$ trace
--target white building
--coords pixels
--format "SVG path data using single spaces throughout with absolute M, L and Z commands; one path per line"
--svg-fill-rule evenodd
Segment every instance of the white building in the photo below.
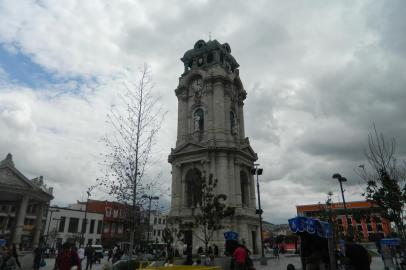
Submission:
M 101 237 L 103 225 L 103 214 L 91 212 L 87 212 L 79 209 L 74 209 L 54 206 L 49 208 L 46 221 L 44 236 L 48 246 L 51 247 L 58 247 L 65 242 L 69 242 L 78 245 L 82 242 L 86 244 L 101 244 Z M 83 237 L 84 241 L 81 241 L 82 237 L 82 229 L 84 229 Z M 85 227 L 85 215 L 87 220 L 87 226 Z
M 154 211 L 152 212 L 151 213 L 150 226 L 152 227 L 151 232 L 151 239 L 155 241 L 155 243 L 160 244 L 164 244 L 163 237 L 163 232 L 166 227 L 166 223 L 167 215 L 162 213 L 158 211 Z

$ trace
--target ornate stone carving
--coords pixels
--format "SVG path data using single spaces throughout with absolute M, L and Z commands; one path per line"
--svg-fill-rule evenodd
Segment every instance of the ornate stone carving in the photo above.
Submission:
M 224 86 L 224 95 L 226 96 L 230 96 L 230 98 L 232 94 L 231 91 L 232 93 L 232 88 L 230 83 L 225 83 Z
M 203 95 L 205 95 L 205 96 L 212 93 L 213 91 L 213 84 L 209 82 L 206 82 L 203 89 Z
M 175 88 L 175 92 L 176 96 L 182 100 L 187 100 L 188 96 L 188 92 L 186 87 L 180 87 L 176 89 Z
M 237 101 L 237 93 L 238 89 L 233 85 L 231 85 L 230 95 L 231 103 L 232 103 L 231 106 L 233 107 L 235 102 Z
M 238 99 L 241 103 L 242 102 L 246 99 L 247 93 L 244 89 L 241 89 L 238 94 Z

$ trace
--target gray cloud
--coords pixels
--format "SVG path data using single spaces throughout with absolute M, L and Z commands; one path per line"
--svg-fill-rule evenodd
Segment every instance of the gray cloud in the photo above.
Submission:
M 266 219 L 276 222 L 284 222 L 295 213 L 295 204 L 324 202 L 328 190 L 338 193 L 338 185 L 331 178 L 332 173 L 339 172 L 348 178 L 347 192 L 350 199 L 359 199 L 363 184 L 352 170 L 365 161 L 362 155 L 367 143 L 367 136 L 373 123 L 389 137 L 397 137 L 399 154 L 406 157 L 406 78 L 404 21 L 405 1 L 313 2 L 284 1 L 234 2 L 232 6 L 228 1 L 185 1 L 111 2 L 101 1 L 72 1 L 63 5 L 50 1 L 17 1 L 0 5 L 0 44 L 9 51 L 22 53 L 57 77 L 67 79 L 67 84 L 50 84 L 39 90 L 15 84 L 9 77 L 5 69 L 0 69 L 0 158 L 13 151 L 19 169 L 33 177 L 42 174 L 56 188 L 58 204 L 80 199 L 84 186 L 90 185 L 100 172 L 97 159 L 104 148 L 98 141 L 106 131 L 105 116 L 121 84 L 117 74 L 127 69 L 135 70 L 145 62 L 151 64 L 157 93 L 161 96 L 168 113 L 155 147 L 151 167 L 151 178 L 160 167 L 163 189 L 170 187 L 170 168 L 166 158 L 176 139 L 177 100 L 173 92 L 184 67 L 179 59 L 199 39 L 208 39 L 209 32 L 221 42 L 229 42 L 234 56 L 240 64 L 240 75 L 248 94 L 245 104 L 246 131 L 264 169 L 261 181 Z

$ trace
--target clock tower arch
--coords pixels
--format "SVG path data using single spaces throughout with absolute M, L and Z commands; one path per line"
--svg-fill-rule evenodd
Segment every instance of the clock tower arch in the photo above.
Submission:
M 214 235 L 213 242 L 221 249 L 224 245 L 224 239 L 223 232 L 231 230 L 239 233 L 241 239 L 252 251 L 257 252 L 260 243 L 259 236 L 259 220 L 255 212 L 256 208 L 256 201 L 254 179 L 250 172 L 258 156 L 250 146 L 249 139 L 245 137 L 244 117 L 243 108 L 247 94 L 239 77 L 239 65 L 231 54 L 231 48 L 227 43 L 221 44 L 216 40 L 208 41 L 199 40 L 195 44 L 193 49 L 187 51 L 181 59 L 184 65 L 184 71 L 179 80 L 175 93 L 178 100 L 178 114 L 176 147 L 172 148 L 168 160 L 172 167 L 172 197 L 169 218 L 180 218 L 185 221 L 191 220 L 198 197 L 199 184 L 197 180 L 200 176 L 212 174 L 218 181 L 215 193 L 221 193 L 227 196 L 226 204 L 235 208 L 235 216 L 224 220 L 224 230 Z M 189 240 L 194 247 L 202 246 L 197 237 Z M 191 231 L 188 238 L 192 238 Z

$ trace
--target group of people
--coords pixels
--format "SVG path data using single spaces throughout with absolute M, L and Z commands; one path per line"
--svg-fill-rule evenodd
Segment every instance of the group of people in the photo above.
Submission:
M 114 245 L 116 246 L 112 249 L 109 249 L 108 254 L 108 262 L 114 263 L 121 259 L 121 258 L 124 254 L 124 252 L 118 245 Z
M 80 247 L 78 250 L 73 244 L 66 242 L 61 247 L 56 258 L 54 266 L 54 270 L 74 270 L 72 269 L 81 270 L 82 268 L 82 262 L 86 259 L 86 265 L 85 270 L 91 270 L 93 263 L 95 259 L 95 251 L 89 243 L 86 248 Z M 39 257 L 35 253 L 34 266 L 34 270 L 38 270 L 41 266 L 41 262 L 43 259 L 43 254 L 39 253 Z
M 80 247 L 78 251 L 78 255 L 81 262 L 86 259 L 86 270 L 90 269 L 91 270 L 94 262 L 96 261 L 95 251 L 93 247 L 89 244 L 85 247 L 87 248 Z

